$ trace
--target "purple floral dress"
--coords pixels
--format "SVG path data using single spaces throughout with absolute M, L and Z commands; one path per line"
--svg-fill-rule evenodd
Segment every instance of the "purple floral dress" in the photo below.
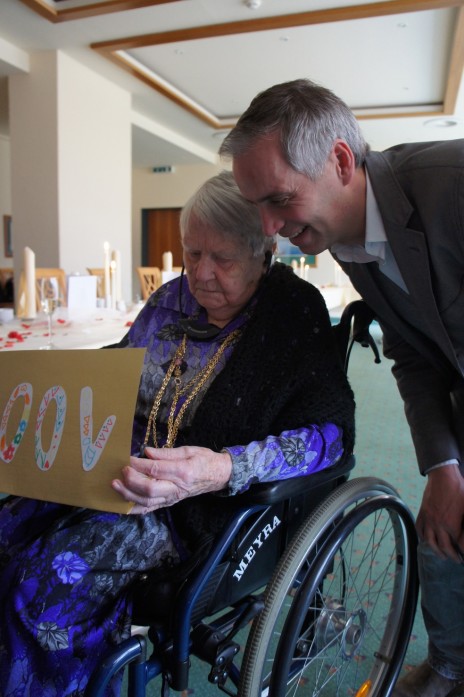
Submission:
M 138 575 L 155 566 L 175 563 L 180 559 L 163 512 L 137 516 L 114 514 L 9 496 L 0 507 L 0 697 L 59 697 L 83 695 L 89 676 L 109 649 L 129 636 L 131 611 L 129 588 Z M 234 494 L 247 488 L 251 482 L 286 478 L 310 473 L 334 464 L 342 454 L 342 433 L 336 425 L 326 424 L 322 427 L 302 428 L 248 444 L 228 448 L 233 460 L 233 471 L 228 493 Z M 145 346 L 147 350 L 134 423 L 132 453 L 138 453 L 145 437 L 148 415 L 178 342 L 178 280 L 161 287 L 147 303 L 128 334 L 128 346 Z M 204 366 L 217 349 L 217 341 L 192 343 L 185 358 L 186 379 Z M 192 316 L 201 316 L 201 310 L 186 291 L 186 312 Z M 165 420 L 171 397 L 167 391 L 159 415 L 161 423 Z M 226 328 L 226 334 L 247 321 L 245 313 Z M 108 688 L 108 695 L 120 694 L 120 678 Z M 226 350 L 216 369 L 221 371 L 234 346 Z M 185 418 L 190 419 L 196 407 L 193 403 Z

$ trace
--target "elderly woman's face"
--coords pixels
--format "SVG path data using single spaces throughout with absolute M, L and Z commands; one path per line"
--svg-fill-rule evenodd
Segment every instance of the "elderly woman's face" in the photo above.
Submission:
M 203 224 L 198 223 L 192 214 L 189 224 L 189 228 L 185 233 L 182 241 L 185 268 L 190 290 L 200 305 L 207 310 L 209 321 L 222 327 L 239 313 L 254 293 L 265 269 L 263 257 L 254 258 L 247 246 L 243 246 L 231 237 Z

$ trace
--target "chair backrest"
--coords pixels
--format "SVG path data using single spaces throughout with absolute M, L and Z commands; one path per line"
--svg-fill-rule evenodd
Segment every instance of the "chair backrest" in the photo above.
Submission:
M 0 306 L 4 307 L 6 306 L 10 307 L 13 306 L 14 290 L 14 269 L 10 267 L 6 267 L 4 268 L 0 268 Z
M 161 271 L 159 267 L 137 267 L 137 272 L 139 277 L 142 299 L 144 300 L 148 299 L 151 294 L 161 286 L 162 280 Z
M 36 268 L 35 271 L 36 306 L 37 311 L 41 311 L 41 299 L 40 294 L 41 280 L 45 278 L 56 277 L 58 280 L 62 298 L 62 305 L 66 307 L 67 301 L 67 283 L 65 271 L 59 268 Z M 21 271 L 19 289 L 19 299 L 25 293 L 26 285 L 24 273 Z
M 14 274 L 14 269 L 9 267 L 4 267 L 6 268 L 0 268 L 0 282 L 3 286 L 10 278 L 12 278 Z
M 87 267 L 88 273 L 93 276 L 97 276 L 97 298 L 105 298 L 105 272 L 104 268 L 91 268 Z

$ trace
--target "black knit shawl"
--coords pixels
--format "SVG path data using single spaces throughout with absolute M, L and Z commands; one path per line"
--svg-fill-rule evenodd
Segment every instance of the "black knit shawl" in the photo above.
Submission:
M 343 427 L 345 454 L 351 454 L 354 442 L 354 404 L 353 395 L 337 356 L 329 317 L 322 295 L 315 287 L 297 277 L 290 267 L 276 262 L 262 283 L 257 304 L 249 321 L 227 364 L 210 386 L 197 410 L 190 427 L 180 434 L 176 444 L 200 445 L 218 451 L 228 445 L 243 445 L 270 435 L 278 435 L 285 430 L 331 422 Z

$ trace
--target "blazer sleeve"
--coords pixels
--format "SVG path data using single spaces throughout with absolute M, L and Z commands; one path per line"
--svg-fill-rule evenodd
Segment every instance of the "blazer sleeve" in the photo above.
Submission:
M 453 380 L 452 373 L 447 377 L 433 365 L 391 328 L 382 325 L 384 356 L 394 361 L 392 372 L 396 379 L 399 391 L 404 403 L 404 407 L 421 473 L 438 463 L 452 458 L 461 459 L 459 444 L 453 425 L 453 407 L 452 402 Z

